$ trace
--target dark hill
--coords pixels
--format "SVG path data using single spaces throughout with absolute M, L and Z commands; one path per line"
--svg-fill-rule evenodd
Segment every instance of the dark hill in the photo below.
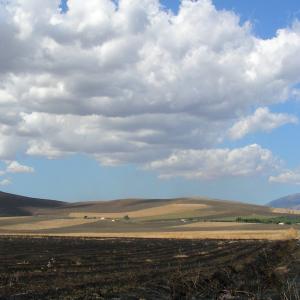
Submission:
M 300 209 L 300 193 L 296 193 L 298 194 L 288 195 L 288 196 L 277 199 L 268 203 L 268 207 L 269 206 L 276 208 L 280 208 L 295 209 Z
M 37 209 L 53 209 L 64 206 L 66 204 L 63 202 L 51 200 L 40 199 L 11 194 L 10 193 L 0 192 L 0 216 L 4 217 L 5 216 L 29 216 L 34 214 Z

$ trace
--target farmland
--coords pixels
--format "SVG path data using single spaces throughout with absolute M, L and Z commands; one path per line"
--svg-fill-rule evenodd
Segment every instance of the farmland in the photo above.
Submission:
M 194 299 L 242 299 L 294 299 L 283 297 L 288 293 L 294 293 L 299 287 L 300 251 L 296 241 L 253 241 L 156 239 L 111 239 L 42 238 L 1 237 L 0 243 L 0 299 Z
M 267 299 L 298 300 L 300 263 L 299 234 L 299 214 L 293 211 L 277 210 L 268 207 L 235 202 L 202 198 L 152 199 L 131 199 L 77 203 L 52 202 L 48 200 L 36 199 L 10 195 L 8 201 L 3 193 L 4 200 L 0 203 L 2 214 L 0 218 L 0 300 L 13 299 L 20 300 L 37 299 L 164 299 Z
M 281 226 L 277 224 L 251 223 L 232 222 L 198 221 L 194 219 L 189 220 L 185 219 L 159 220 L 117 219 L 86 218 L 82 217 L 57 216 L 32 216 L 30 217 L 20 217 L 0 218 L 0 235 L 34 236 L 89 237 L 102 238 L 106 237 L 133 238 L 169 238 L 194 239 L 198 238 L 205 239 L 257 239 L 280 240 L 293 239 L 298 238 L 298 233 L 299 225 L 287 225 Z
M 127 199 L 111 201 L 101 201 L 78 203 L 64 203 L 47 201 L 39 199 L 29 199 L 19 196 L 9 195 L 19 210 L 15 210 L 4 201 L 2 205 L 5 211 L 10 213 L 0 218 L 0 235 L 9 235 L 92 237 L 152 238 L 186 238 L 191 239 L 195 238 L 224 239 L 261 239 L 278 240 L 298 238 L 299 221 L 299 215 L 292 212 L 273 211 L 273 208 L 236 202 L 202 198 L 149 199 Z M 19 216 L 21 210 L 25 215 Z M 282 227 L 279 223 L 285 222 Z

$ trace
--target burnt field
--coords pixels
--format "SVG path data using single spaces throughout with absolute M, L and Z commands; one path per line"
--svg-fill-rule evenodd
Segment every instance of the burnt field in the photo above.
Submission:
M 211 240 L 123 239 L 101 239 L 49 238 L 1 237 L 0 242 L 0 299 L 164 299 L 299 299 L 300 277 L 300 253 L 298 241 L 245 241 Z

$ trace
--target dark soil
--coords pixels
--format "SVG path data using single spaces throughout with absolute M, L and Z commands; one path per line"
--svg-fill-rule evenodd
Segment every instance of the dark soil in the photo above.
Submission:
M 300 287 L 300 251 L 297 241 L 231 241 L 193 240 L 139 239 L 90 239 L 60 238 L 31 238 L 1 237 L 0 242 L 0 299 L 12 299 L 16 300 L 31 299 L 215 299 L 297 299 Z

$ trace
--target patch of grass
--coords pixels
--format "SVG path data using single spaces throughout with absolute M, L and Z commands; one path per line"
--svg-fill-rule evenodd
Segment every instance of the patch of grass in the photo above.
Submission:
M 283 223 L 288 225 L 299 224 L 300 224 L 300 216 L 294 215 L 269 216 L 261 215 L 253 215 L 251 216 L 236 216 L 224 217 L 216 219 L 211 219 L 205 220 L 203 221 L 224 222 L 230 222 L 249 223 L 253 223 L 272 224 L 276 224 Z
M 248 217 L 244 217 L 238 216 L 240 217 L 236 217 L 234 221 L 236 222 L 247 223 L 254 223 L 273 224 L 279 224 L 281 223 L 290 225 L 300 223 L 300 217 L 296 216 L 282 216 L 274 217 L 258 216 Z

